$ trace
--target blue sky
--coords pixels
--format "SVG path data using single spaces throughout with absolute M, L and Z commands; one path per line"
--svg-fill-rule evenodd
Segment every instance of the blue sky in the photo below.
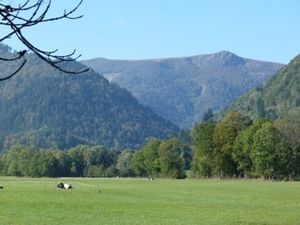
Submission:
M 300 0 L 294 0 L 156 0 L 85 0 L 78 13 L 85 15 L 82 19 L 75 21 L 67 21 L 41 25 L 33 30 L 28 30 L 25 34 L 41 48 L 49 50 L 57 48 L 63 53 L 67 53 L 76 48 L 78 52 L 82 54 L 82 59 L 101 57 L 116 59 L 142 59 L 186 56 L 216 52 L 222 50 L 227 50 L 244 57 L 277 62 L 287 63 L 300 52 L 300 19 L 299 15 L 300 9 Z M 52 0 L 53 4 L 51 15 L 58 15 L 62 13 L 64 8 L 69 9 L 76 4 L 77 0 Z M 12 39 L 9 44 L 18 49 L 23 48 Z

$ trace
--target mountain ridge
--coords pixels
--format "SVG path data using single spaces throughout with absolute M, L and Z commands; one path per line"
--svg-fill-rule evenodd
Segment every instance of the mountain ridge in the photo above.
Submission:
M 273 63 L 249 59 L 240 57 L 235 54 L 228 51 L 221 51 L 216 53 L 210 54 L 182 57 L 142 60 L 113 60 L 102 58 L 81 61 L 85 64 L 104 76 L 109 80 L 118 84 L 122 87 L 128 90 L 143 104 L 151 107 L 157 114 L 183 128 L 190 127 L 201 119 L 204 113 L 211 108 L 213 111 L 217 112 L 230 105 L 233 100 L 252 88 L 259 85 L 272 76 L 278 70 L 284 65 Z
M 264 60 L 256 59 L 249 57 L 242 57 L 237 54 L 233 53 L 232 51 L 226 50 L 221 50 L 216 52 L 210 53 L 200 54 L 196 54 L 184 56 L 180 56 L 160 57 L 146 58 L 134 59 L 136 58 L 131 59 L 121 58 L 101 57 L 87 58 L 88 59 L 79 60 L 82 62 L 91 61 L 100 59 L 110 61 L 129 62 L 148 61 L 158 61 L 182 59 L 192 58 L 203 57 L 211 56 L 224 55 L 233 56 L 241 58 L 248 60 L 259 61 L 257 62 L 273 63 L 278 64 L 285 65 L 284 63 L 269 61 L 271 60 Z
M 178 131 L 177 127 L 157 115 L 148 107 L 141 105 L 128 91 L 109 81 L 92 70 L 78 75 L 67 75 L 42 62 L 32 54 L 28 54 L 26 64 L 19 74 L 8 80 L 0 83 L 0 149 L 6 149 L 15 144 L 31 145 L 36 147 L 65 149 L 80 144 L 88 144 L 93 145 L 100 144 L 110 148 L 120 149 L 131 148 L 140 148 L 150 137 L 166 138 Z M 0 61 L 0 70 L 6 74 L 14 69 L 17 63 L 8 64 Z M 81 70 L 84 66 L 77 62 L 64 63 L 64 68 L 71 70 Z

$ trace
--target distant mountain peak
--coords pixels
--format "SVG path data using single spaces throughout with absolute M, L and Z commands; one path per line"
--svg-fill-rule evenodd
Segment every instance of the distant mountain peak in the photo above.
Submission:
M 239 57 L 237 55 L 231 52 L 226 50 L 221 50 L 223 51 L 220 51 L 213 54 L 220 57 L 230 57 L 234 56 L 235 57 Z
M 246 63 L 246 60 L 241 57 L 240 57 L 233 53 L 228 51 L 223 50 L 223 51 L 218 52 L 213 54 L 211 54 L 210 60 L 215 63 L 218 64 L 225 66 L 233 66 L 241 64 L 242 65 Z

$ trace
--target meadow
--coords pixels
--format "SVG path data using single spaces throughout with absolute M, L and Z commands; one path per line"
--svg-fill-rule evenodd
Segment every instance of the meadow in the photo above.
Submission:
M 0 225 L 7 225 L 118 225 L 163 225 L 236 224 L 285 224 L 300 224 L 300 182 L 273 182 L 254 180 L 172 180 L 158 179 L 150 182 L 144 179 L 91 179 L 77 178 L 53 179 L 43 178 L 39 179 L 0 177 L 0 185 L 4 185 L 4 189 L 0 190 Z M 74 186 L 74 190 L 58 190 L 55 185 L 61 181 L 70 183 Z

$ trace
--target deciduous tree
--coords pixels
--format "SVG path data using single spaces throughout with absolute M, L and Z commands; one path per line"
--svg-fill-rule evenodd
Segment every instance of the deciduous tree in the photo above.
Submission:
M 233 151 L 234 142 L 236 138 L 240 132 L 251 124 L 251 122 L 249 118 L 237 112 L 229 112 L 224 118 L 214 129 L 213 140 L 216 146 L 214 154 L 214 166 L 218 173 L 220 177 L 224 177 L 228 176 L 231 177 L 237 175 L 237 166 L 234 160 L 232 155 Z
M 166 177 L 175 178 L 184 178 L 186 177 L 184 169 L 184 167 L 183 146 L 181 142 L 175 139 L 171 139 L 161 143 L 159 147 L 159 159 L 161 171 L 162 175 Z
M 119 155 L 118 160 L 116 166 L 117 169 L 120 175 L 120 176 L 125 177 L 131 177 L 135 175 L 133 165 L 133 160 L 134 152 L 130 150 L 125 150 Z
M 213 152 L 215 148 L 213 140 L 213 134 L 215 126 L 214 124 L 203 123 L 197 125 L 192 129 L 191 133 L 193 149 L 193 172 L 197 175 L 199 175 L 205 177 L 209 177 L 212 175 L 213 169 Z

